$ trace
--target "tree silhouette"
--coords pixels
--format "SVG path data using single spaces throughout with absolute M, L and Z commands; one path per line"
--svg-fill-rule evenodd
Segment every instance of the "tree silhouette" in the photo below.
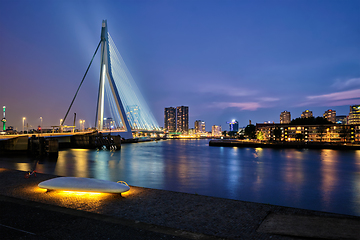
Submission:
M 298 141 L 302 141 L 304 139 L 304 135 L 300 133 L 299 133 L 295 135 L 295 139 Z
M 290 123 L 290 125 L 315 125 L 328 124 L 332 124 L 332 122 L 322 117 L 318 117 L 314 118 L 314 117 L 303 118 L 299 117 L 300 118 L 293 119 Z
M 246 136 L 250 139 L 255 139 L 256 135 L 256 127 L 252 124 L 248 124 L 250 125 L 247 125 L 244 132 Z
M 320 136 L 320 142 L 322 142 L 323 136 L 325 132 L 326 127 L 322 125 L 321 125 L 317 128 L 317 132 Z
M 342 126 L 342 127 L 339 133 L 340 138 L 343 139 L 343 142 L 347 142 L 345 141 L 348 140 L 350 135 L 350 129 L 346 126 Z
M 282 132 L 280 128 L 278 127 L 276 127 L 273 131 L 274 140 L 276 141 L 280 141 L 281 139 Z

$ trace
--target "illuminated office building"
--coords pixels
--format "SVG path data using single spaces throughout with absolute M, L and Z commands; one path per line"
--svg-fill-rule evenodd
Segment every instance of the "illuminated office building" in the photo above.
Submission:
M 326 113 L 323 114 L 323 118 L 324 118 L 333 123 L 336 123 L 336 111 L 331 109 L 328 110 L 324 112 Z
M 307 110 L 303 112 L 302 111 L 301 118 L 306 118 L 313 117 L 313 115 L 312 111 Z
M 187 133 L 189 129 L 189 113 L 188 106 L 178 106 L 177 108 L 176 115 L 177 113 L 176 119 L 177 119 L 176 123 L 177 127 L 176 125 L 177 132 L 185 132 Z
M 360 105 L 353 105 L 351 106 L 350 107 L 350 111 L 348 120 L 348 124 L 360 124 Z
M 164 115 L 164 128 L 169 132 L 175 132 L 176 130 L 176 108 L 172 107 L 168 107 L 170 108 L 165 108 Z
M 222 130 L 221 126 L 213 125 L 212 128 L 212 136 L 221 136 L 222 134 Z
M 107 129 L 114 128 L 114 122 L 112 118 L 104 118 L 103 123 L 103 129 Z
M 227 122 L 229 125 L 229 131 L 233 131 L 237 132 L 239 128 L 239 124 L 237 120 L 232 120 L 231 122 Z
M 282 112 L 281 111 L 280 118 L 280 124 L 289 124 L 291 121 L 291 116 L 290 112 L 286 111 Z
M 205 122 L 201 120 L 196 120 L 194 124 L 195 129 L 195 133 L 205 133 L 206 129 L 205 131 Z

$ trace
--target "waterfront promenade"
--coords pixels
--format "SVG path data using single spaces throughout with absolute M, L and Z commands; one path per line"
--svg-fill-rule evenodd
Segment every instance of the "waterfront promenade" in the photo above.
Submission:
M 37 239 L 271 239 L 301 239 L 312 238 L 335 239 L 359 239 L 360 218 L 351 216 L 248 202 L 197 195 L 136 187 L 132 186 L 130 191 L 122 196 L 115 194 L 92 194 L 57 192 L 47 192 L 37 187 L 37 183 L 57 176 L 45 174 L 39 174 L 35 177 L 25 179 L 22 171 L 0 168 L 0 199 L 1 207 L 0 228 L 2 232 L 2 239 Z

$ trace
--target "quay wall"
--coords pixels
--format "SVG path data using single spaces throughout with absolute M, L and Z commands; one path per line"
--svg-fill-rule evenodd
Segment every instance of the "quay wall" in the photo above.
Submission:
M 239 147 L 262 148 L 284 148 L 307 149 L 324 149 L 345 150 L 360 150 L 360 144 L 342 143 L 315 142 L 259 142 L 253 141 L 231 140 L 212 140 L 209 142 L 209 146 L 230 147 Z

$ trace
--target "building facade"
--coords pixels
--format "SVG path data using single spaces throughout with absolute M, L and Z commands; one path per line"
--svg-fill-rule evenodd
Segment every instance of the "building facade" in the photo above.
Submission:
M 307 110 L 303 112 L 302 111 L 301 118 L 306 118 L 313 117 L 313 115 L 312 111 Z
M 165 108 L 164 113 L 164 127 L 166 131 L 171 132 L 175 132 L 176 130 L 176 108 L 172 107 L 168 107 L 170 108 Z
M 324 112 L 326 113 L 323 114 L 323 118 L 324 118 L 333 123 L 336 123 L 336 111 L 331 109 L 328 110 Z
M 274 140 L 290 142 L 296 141 L 313 142 L 339 142 L 360 143 L 360 124 L 352 125 L 329 124 L 317 125 L 294 125 L 286 124 L 288 125 L 278 124 L 256 124 L 257 133 L 258 135 L 261 130 L 261 134 L 264 138 L 264 140 Z
M 348 120 L 348 124 L 360 124 L 360 105 L 353 105 L 351 106 L 350 107 L 350 111 Z
M 286 111 L 282 112 L 281 111 L 280 118 L 280 124 L 289 124 L 291 121 L 291 116 L 290 112 Z
M 115 126 L 113 119 L 111 118 L 104 118 L 103 124 L 103 128 L 106 129 L 110 129 L 114 128 L 114 124 Z
M 187 133 L 189 129 L 189 110 L 188 106 L 178 106 L 177 108 L 176 115 L 177 113 L 176 119 L 177 119 L 176 123 L 177 127 L 176 125 L 177 132 Z
M 204 133 L 206 132 L 205 127 L 205 122 L 201 120 L 196 120 L 194 124 L 195 129 L 195 133 Z
M 221 136 L 222 134 L 222 130 L 221 126 L 215 125 L 213 125 L 212 128 L 212 136 Z
M 237 132 L 239 129 L 239 124 L 237 120 L 232 120 L 231 122 L 227 122 L 228 125 L 229 123 L 229 131 L 233 131 Z

